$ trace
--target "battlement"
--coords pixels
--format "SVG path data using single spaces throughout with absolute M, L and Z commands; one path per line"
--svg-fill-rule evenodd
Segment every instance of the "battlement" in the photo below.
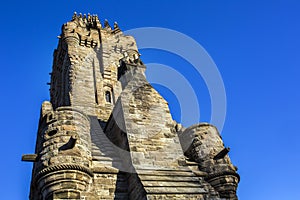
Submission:
M 85 28 L 100 29 L 105 29 L 109 30 L 113 33 L 121 32 L 117 22 L 114 22 L 113 27 L 110 25 L 107 19 L 104 20 L 103 27 L 98 16 L 99 15 L 93 14 L 91 15 L 90 13 L 86 14 L 82 14 L 82 13 L 77 14 L 77 12 L 74 12 L 71 22 L 77 22 L 80 26 Z
M 83 27 L 93 28 L 95 29 L 100 28 L 102 27 L 99 19 L 97 15 L 91 15 L 89 12 L 87 15 L 85 14 L 82 15 L 82 13 L 77 14 L 77 12 L 74 12 L 73 16 L 71 21 L 76 22 L 77 22 Z

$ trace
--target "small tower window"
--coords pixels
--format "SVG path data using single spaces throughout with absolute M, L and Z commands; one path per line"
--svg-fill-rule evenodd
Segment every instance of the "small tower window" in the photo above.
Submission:
M 106 91 L 105 94 L 106 102 L 112 103 L 111 102 L 111 93 L 108 91 Z

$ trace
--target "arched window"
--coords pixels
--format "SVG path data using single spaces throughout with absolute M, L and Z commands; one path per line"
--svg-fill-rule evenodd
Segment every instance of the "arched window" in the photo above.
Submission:
M 111 102 L 111 93 L 108 91 L 106 91 L 105 94 L 106 102 L 112 103 Z

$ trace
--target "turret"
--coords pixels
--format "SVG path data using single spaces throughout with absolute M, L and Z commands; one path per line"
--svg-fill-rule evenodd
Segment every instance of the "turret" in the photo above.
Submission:
M 103 27 L 97 15 L 85 15 L 74 13 L 72 20 L 66 23 L 62 27 L 62 32 L 59 38 L 59 44 L 54 53 L 53 69 L 51 75 L 50 91 L 51 101 L 54 109 L 63 106 L 71 106 L 85 111 L 89 115 L 97 115 L 103 121 L 107 121 L 111 113 L 113 106 L 121 92 L 121 85 L 117 78 L 118 74 L 119 60 L 123 58 L 125 54 L 129 55 L 132 52 L 137 52 L 137 48 L 134 39 L 130 36 L 123 35 L 117 23 L 115 23 L 113 30 L 106 19 Z
M 236 173 L 237 169 L 231 162 L 229 156 L 228 157 L 229 147 L 225 148 L 221 137 L 217 129 L 212 125 L 205 123 L 201 123 L 190 127 L 179 133 L 180 140 L 185 156 L 191 161 L 198 163 L 199 170 L 207 173 L 205 179 L 219 194 L 221 198 L 232 200 L 237 200 L 236 192 L 238 183 L 240 179 L 239 175 Z
M 35 153 L 36 157 L 33 170 L 33 174 L 31 186 L 31 200 L 51 199 L 55 199 L 55 197 L 70 199 L 71 198 L 77 199 L 81 193 L 87 191 L 92 181 L 93 173 L 90 168 L 92 160 L 91 151 L 90 125 L 89 118 L 83 113 L 70 107 L 60 107 L 54 111 L 50 102 L 44 102 L 42 106 L 38 132 L 36 149 Z

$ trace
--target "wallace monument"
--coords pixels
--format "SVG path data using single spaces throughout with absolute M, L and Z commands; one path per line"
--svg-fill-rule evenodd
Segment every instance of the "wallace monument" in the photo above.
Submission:
M 173 120 L 166 101 L 149 83 L 144 74 L 146 67 L 142 62 L 134 37 L 123 34 L 117 23 L 111 26 L 106 20 L 103 24 L 96 15 L 79 15 L 75 13 L 70 21 L 63 25 L 57 48 L 54 52 L 50 86 L 50 100 L 42 103 L 36 141 L 35 153 L 31 154 L 24 154 L 21 160 L 33 162 L 33 167 L 29 198 L 31 200 L 54 200 L 65 199 L 98 200 L 102 199 L 121 200 L 169 200 L 237 200 L 236 192 L 239 180 L 236 167 L 232 164 L 228 155 L 229 149 L 225 147 L 217 129 L 213 125 L 206 123 L 200 123 L 186 128 Z

